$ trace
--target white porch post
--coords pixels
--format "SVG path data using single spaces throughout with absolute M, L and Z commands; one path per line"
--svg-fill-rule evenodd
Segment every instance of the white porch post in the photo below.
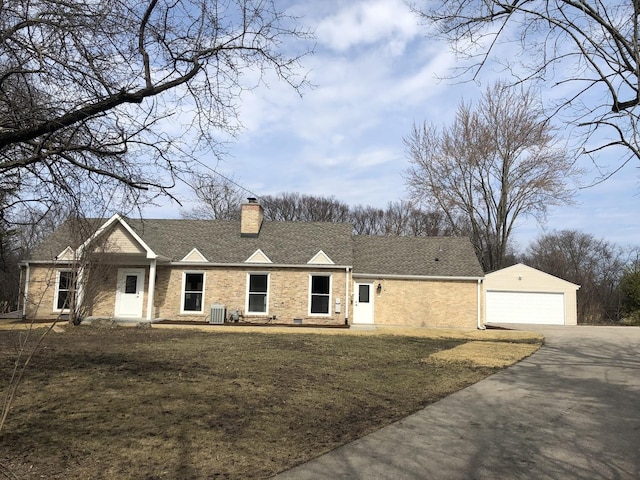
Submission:
M 27 304 L 29 291 L 30 271 L 30 263 L 26 263 L 25 276 L 24 289 L 22 293 L 23 296 L 22 301 L 22 314 L 23 318 L 26 318 L 27 310 Z M 22 279 L 22 269 L 21 271 L 21 281 Z
M 151 321 L 153 318 L 154 296 L 155 288 L 156 266 L 156 260 L 155 258 L 150 261 L 149 277 L 147 299 L 147 320 Z
M 74 304 L 75 308 L 76 315 L 83 305 L 85 289 L 84 288 L 84 282 L 85 270 L 84 266 L 81 262 L 77 268 L 76 277 L 76 296 Z
M 349 273 L 350 269 L 349 267 L 346 267 L 345 280 L 345 320 L 348 325 L 349 319 L 349 306 L 350 302 L 349 291 L 350 283 L 351 281 Z

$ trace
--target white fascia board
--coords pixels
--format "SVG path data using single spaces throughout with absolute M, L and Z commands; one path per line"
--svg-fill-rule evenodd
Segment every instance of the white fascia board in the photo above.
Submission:
M 404 280 L 419 280 L 460 281 L 472 281 L 476 282 L 481 281 L 485 278 L 483 277 L 449 276 L 435 276 L 417 275 L 379 274 L 381 273 L 374 274 L 352 273 L 353 278 L 378 278 Z

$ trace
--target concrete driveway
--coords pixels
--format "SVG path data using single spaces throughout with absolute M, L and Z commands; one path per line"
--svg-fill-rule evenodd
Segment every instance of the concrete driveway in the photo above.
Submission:
M 521 328 L 542 332 L 546 338 L 545 345 L 531 357 L 388 427 L 275 477 L 279 479 L 435 479 L 439 480 L 454 479 L 640 479 L 640 328 L 622 327 L 525 327 Z

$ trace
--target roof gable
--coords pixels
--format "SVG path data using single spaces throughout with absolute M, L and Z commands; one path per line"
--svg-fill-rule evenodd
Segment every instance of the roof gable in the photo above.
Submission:
M 331 265 L 336 264 L 324 253 L 325 252 L 321 250 L 306 263 L 314 265 Z
M 207 262 L 207 260 L 198 249 L 194 247 L 188 254 L 183 257 L 181 261 L 186 262 Z
M 245 260 L 245 263 L 261 263 L 263 264 L 268 263 L 273 263 L 264 252 L 263 253 L 261 249 L 257 249 L 251 256 Z
M 576 284 L 521 263 L 519 263 L 487 274 L 486 277 L 487 282 L 490 283 L 497 279 L 505 279 L 512 278 L 519 281 L 535 279 L 539 281 L 552 282 L 561 285 L 574 287 L 577 289 L 581 287 Z
M 74 261 L 76 256 L 74 250 L 69 246 L 67 246 L 61 253 L 56 256 L 56 260 L 63 261 Z
M 78 249 L 81 251 L 99 241 L 96 250 L 102 253 L 116 253 L 145 254 L 146 258 L 152 259 L 158 257 L 142 239 L 119 214 L 115 214 L 96 230 Z M 104 239 L 100 238 L 106 235 Z
M 91 241 L 96 243 L 93 250 L 100 253 L 118 253 L 146 255 L 146 250 L 142 241 L 137 239 L 119 221 L 115 223 L 94 237 Z

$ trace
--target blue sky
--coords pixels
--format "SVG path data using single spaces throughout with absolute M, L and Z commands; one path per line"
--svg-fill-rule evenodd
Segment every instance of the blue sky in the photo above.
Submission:
M 409 165 L 402 139 L 409 133 L 414 122 L 450 123 L 460 100 L 473 100 L 500 76 L 490 69 L 484 70 L 476 82 L 463 83 L 440 79 L 450 74 L 457 61 L 446 45 L 433 41 L 401 0 L 335 1 L 334 0 L 292 2 L 289 12 L 300 17 L 301 25 L 315 31 L 315 53 L 302 61 L 314 87 L 305 90 L 302 97 L 285 84 L 267 76 L 267 84 L 243 94 L 240 105 L 240 120 L 244 128 L 223 159 L 203 158 L 203 163 L 233 178 L 256 195 L 296 192 L 334 197 L 351 205 L 361 204 L 385 208 L 388 202 L 403 199 L 406 195 L 403 173 Z M 622 245 L 640 245 L 640 185 L 639 161 L 633 161 L 610 179 L 596 186 L 578 189 L 575 206 L 550 209 L 545 226 L 532 219 L 522 218 L 513 237 L 522 249 L 540 233 L 562 229 L 577 229 Z M 590 184 L 604 172 L 618 166 L 616 151 L 598 159 L 601 168 L 599 173 L 586 158 L 582 166 L 590 170 L 583 179 L 584 186 Z M 146 209 L 144 214 L 150 217 L 178 217 L 180 209 L 178 205 L 166 203 L 158 207 Z M 188 210 L 192 205 L 187 189 L 178 189 L 176 193 Z

